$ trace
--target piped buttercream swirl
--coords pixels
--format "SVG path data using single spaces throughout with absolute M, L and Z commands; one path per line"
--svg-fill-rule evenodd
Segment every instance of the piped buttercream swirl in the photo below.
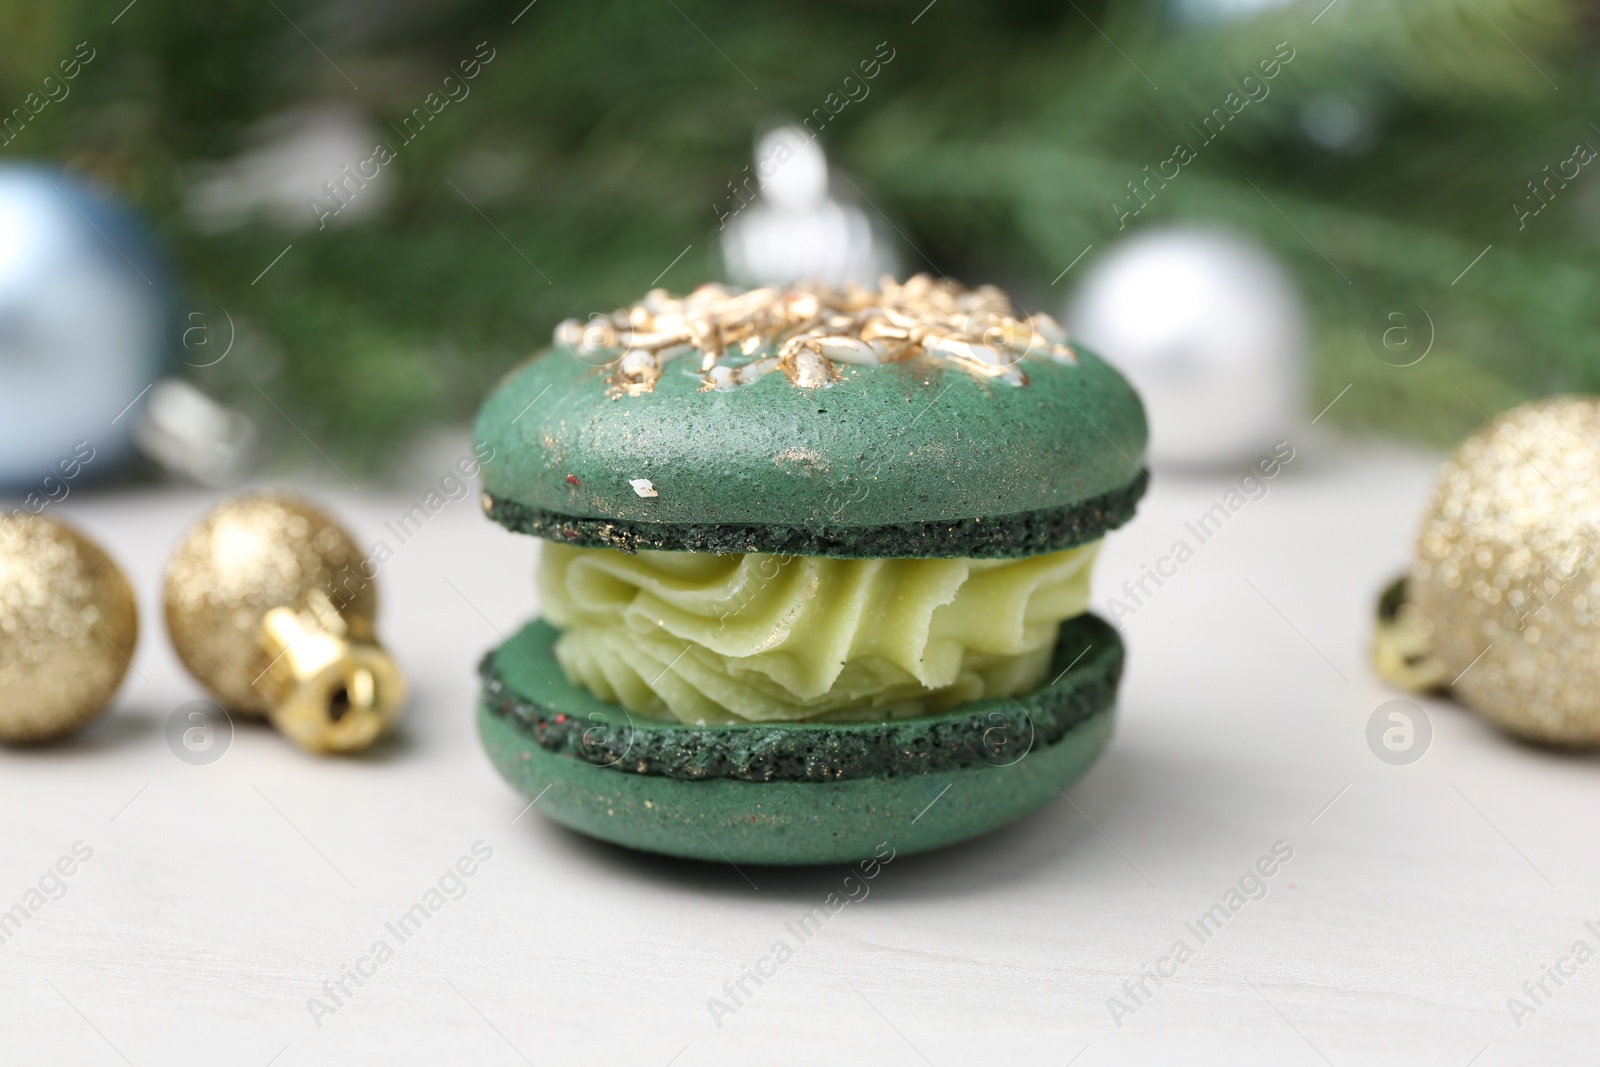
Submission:
M 885 719 L 937 712 L 968 701 L 1029 691 L 1045 680 L 1060 623 L 1085 611 L 1095 543 L 1025 559 L 839 559 L 750 553 L 723 555 L 646 551 L 630 554 L 546 542 L 537 575 L 544 616 L 563 631 L 554 655 L 573 682 L 633 713 L 694 723 Z

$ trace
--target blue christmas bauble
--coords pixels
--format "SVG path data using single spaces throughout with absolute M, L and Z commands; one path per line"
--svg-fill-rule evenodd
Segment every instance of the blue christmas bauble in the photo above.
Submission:
M 108 472 L 127 455 L 141 403 L 168 361 L 171 298 L 168 273 L 156 245 L 129 211 L 99 191 L 59 169 L 36 165 L 0 165 L 0 488 L 33 493 L 40 499 L 58 499 L 66 483 Z

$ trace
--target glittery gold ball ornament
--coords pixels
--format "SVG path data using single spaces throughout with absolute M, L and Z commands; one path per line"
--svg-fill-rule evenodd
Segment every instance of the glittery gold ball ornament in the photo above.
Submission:
M 1519 406 L 1464 441 L 1445 465 L 1425 511 L 1408 588 L 1423 632 L 1455 697 L 1511 733 L 1537 741 L 1573 746 L 1600 744 L 1600 398 L 1561 397 Z
M 39 742 L 64 734 L 100 714 L 112 698 L 130 665 L 138 634 L 136 605 L 129 583 L 120 569 L 97 545 L 64 523 L 41 515 L 0 515 L 0 741 L 11 743 Z
M 376 571 L 347 532 L 311 504 L 278 493 L 262 492 L 221 503 L 185 535 L 169 564 L 165 584 L 165 618 L 176 651 L 189 671 L 233 711 L 268 716 L 274 726 L 302 747 L 315 752 L 354 751 L 370 745 L 395 718 L 404 699 L 404 683 L 394 662 L 375 641 Z

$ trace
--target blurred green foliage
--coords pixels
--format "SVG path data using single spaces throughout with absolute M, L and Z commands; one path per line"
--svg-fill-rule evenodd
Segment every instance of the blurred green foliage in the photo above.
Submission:
M 95 0 L 0 3 L 0 107 L 12 108 L 84 39 L 96 50 L 65 100 L 47 107 L 0 155 L 58 159 L 115 186 L 151 218 L 177 259 L 192 305 L 222 304 L 242 323 L 239 352 L 199 377 L 271 423 L 270 397 L 311 437 L 357 461 L 380 462 L 409 429 L 466 416 L 486 387 L 570 314 L 636 299 L 685 246 L 692 246 L 659 283 L 678 292 L 719 274 L 717 211 L 749 161 L 753 131 L 776 119 L 808 115 L 884 41 L 895 53 L 863 98 L 828 122 L 823 143 L 907 239 L 906 266 L 1009 286 L 1024 306 L 1058 311 L 1070 282 L 1050 283 L 1090 243 L 1096 256 L 1115 243 L 1128 184 L 1186 140 L 1199 154 L 1127 227 L 1201 219 L 1238 227 L 1278 250 L 1307 294 L 1316 319 L 1316 406 L 1355 382 L 1329 419 L 1442 442 L 1522 396 L 1600 388 L 1600 189 L 1587 171 L 1521 227 L 1513 205 L 1581 140 L 1600 146 L 1591 10 L 1571 0 L 1345 0 L 1270 5 L 1250 18 L 1200 17 L 1139 0 L 781 3 L 363 0 Z M 484 42 L 495 52 L 465 99 L 446 108 L 392 163 L 399 190 L 376 219 L 290 233 L 263 219 L 221 234 L 202 229 L 184 205 L 198 173 L 250 146 L 253 126 L 288 108 L 336 101 L 360 109 L 387 131 Z M 1368 349 L 1368 318 L 1398 299 L 1426 307 L 1438 332 L 1432 354 L 1415 368 L 1388 367 Z M 1361 151 L 1330 151 L 1306 136 L 1306 108 L 1335 93 L 1371 119 L 1373 138 Z M 1193 130 L 1282 41 L 1295 57 L 1211 144 Z M 294 249 L 257 283 L 251 282 L 290 241 Z

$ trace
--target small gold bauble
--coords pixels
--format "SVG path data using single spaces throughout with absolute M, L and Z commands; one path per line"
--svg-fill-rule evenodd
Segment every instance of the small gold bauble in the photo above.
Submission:
M 1542 742 L 1572 745 L 1600 744 L 1600 398 L 1561 397 L 1520 406 L 1463 442 L 1445 465 L 1425 511 L 1408 589 L 1423 631 L 1457 698 L 1509 732 Z
M 64 734 L 100 714 L 114 695 L 130 665 L 138 634 L 136 605 L 129 583 L 120 569 L 97 545 L 64 523 L 40 515 L 0 515 L 0 741 L 11 743 L 39 742 Z
M 396 716 L 404 697 L 404 683 L 390 656 L 374 641 L 375 571 L 349 534 L 316 507 L 282 494 L 263 492 L 221 503 L 183 537 L 168 567 L 165 588 L 165 618 L 176 652 L 191 673 L 234 711 L 267 716 L 279 730 L 310 751 L 356 751 L 369 745 Z

